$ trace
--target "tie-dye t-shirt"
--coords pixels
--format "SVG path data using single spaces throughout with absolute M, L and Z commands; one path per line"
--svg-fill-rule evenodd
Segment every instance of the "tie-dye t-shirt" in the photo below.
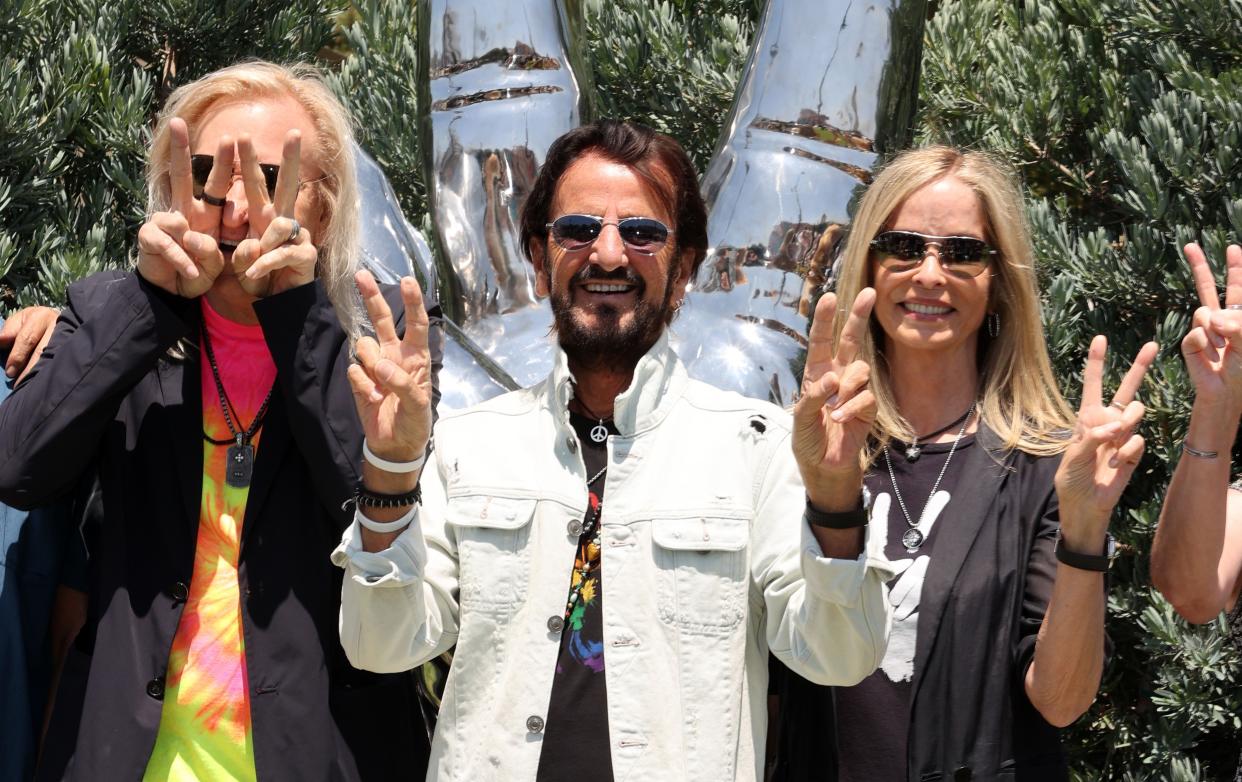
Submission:
M 193 572 L 186 602 L 169 656 L 161 721 L 154 750 L 145 774 L 145 780 L 255 780 L 255 770 L 249 693 L 242 634 L 238 563 L 248 489 L 231 487 L 224 481 L 227 445 L 215 445 L 204 440 L 202 493 Z M 226 391 L 235 412 L 234 424 L 249 427 L 276 377 L 275 367 L 258 326 L 246 326 L 224 319 L 203 299 L 202 314 Z M 200 357 L 204 432 L 208 438 L 226 441 L 230 436 L 205 350 Z M 262 428 L 251 441 L 257 452 Z

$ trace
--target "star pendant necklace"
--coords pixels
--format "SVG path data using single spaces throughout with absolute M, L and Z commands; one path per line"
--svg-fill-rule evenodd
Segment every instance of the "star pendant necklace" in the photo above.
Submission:
M 972 401 L 972 405 L 960 416 L 946 425 L 934 431 L 924 435 L 915 435 L 910 443 L 905 450 L 905 457 L 907 461 L 912 463 L 918 460 L 921 453 L 922 449 L 919 445 L 919 441 L 924 441 L 937 436 L 957 426 L 967 419 L 976 407 Z
M 917 523 L 911 516 L 899 489 L 893 468 L 888 445 L 883 446 L 883 452 L 895 498 L 907 523 L 907 528 L 902 537 L 902 542 L 910 552 L 917 551 L 926 540 L 926 536 L 920 527 L 927 509 L 935 495 L 951 460 L 969 425 L 971 416 L 977 404 L 973 403 L 960 420 L 961 426 L 921 511 Z

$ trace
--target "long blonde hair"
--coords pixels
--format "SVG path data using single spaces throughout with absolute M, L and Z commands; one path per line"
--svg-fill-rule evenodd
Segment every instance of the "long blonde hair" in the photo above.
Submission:
M 148 215 L 171 208 L 171 187 L 168 175 L 170 151 L 169 121 L 175 117 L 185 120 L 193 144 L 200 122 L 212 107 L 223 101 L 250 100 L 267 97 L 292 97 L 306 112 L 316 130 L 316 144 L 321 156 L 320 165 L 325 178 L 314 185 L 324 209 L 323 231 L 315 240 L 319 250 L 318 273 L 347 335 L 357 337 L 360 312 L 353 279 L 358 257 L 358 190 L 352 129 L 349 115 L 325 84 L 319 71 L 307 63 L 285 66 L 257 60 L 240 63 L 213 72 L 174 91 L 158 116 L 147 166 Z
M 1001 325 L 998 336 L 980 335 L 978 364 L 981 381 L 980 418 L 1000 439 L 1006 448 L 1043 456 L 1064 451 L 1076 418 L 1058 389 L 1046 348 L 1030 238 L 1021 195 L 1014 176 L 1004 164 L 981 152 L 964 152 L 941 145 L 903 152 L 886 165 L 863 196 L 843 253 L 837 284 L 838 305 L 833 332 L 839 340 L 850 306 L 861 289 L 871 284 L 870 241 L 884 228 L 891 215 L 913 192 L 950 175 L 972 188 L 987 217 L 987 240 L 1000 251 L 993 262 L 989 311 L 999 314 Z M 897 408 L 886 357 L 883 352 L 884 333 L 873 317 L 858 356 L 872 366 L 871 388 L 877 399 L 878 415 L 872 429 L 872 443 L 864 457 L 869 462 L 891 438 L 909 442 L 916 434 Z

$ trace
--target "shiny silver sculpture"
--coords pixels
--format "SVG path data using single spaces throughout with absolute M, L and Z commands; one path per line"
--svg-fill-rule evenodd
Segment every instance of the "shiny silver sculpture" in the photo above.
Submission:
M 857 192 L 868 183 L 879 153 L 905 145 L 914 118 L 926 0 L 863 2 L 856 0 L 770 0 L 761 19 L 728 122 L 701 185 L 709 208 L 709 252 L 674 328 L 678 350 L 693 375 L 724 388 L 787 405 L 798 389 L 813 298 L 825 282 L 850 217 L 848 209 Z
M 855 193 L 868 183 L 879 153 L 904 145 L 915 107 L 926 0 L 768 0 L 732 109 L 702 186 L 710 209 L 708 256 L 673 327 L 673 341 L 694 376 L 725 388 L 787 405 L 796 393 L 813 297 L 827 280 Z M 588 117 L 591 89 L 579 50 L 581 7 L 575 0 L 431 0 L 420 5 L 420 133 L 428 172 L 443 305 L 451 338 L 441 379 L 448 408 L 479 401 L 517 383 L 534 383 L 552 366 L 551 310 L 534 296 L 533 273 L 519 246 L 517 215 L 550 142 Z
M 438 275 L 430 248 L 422 234 L 408 222 L 387 179 L 375 161 L 361 149 L 357 149 L 360 217 L 360 261 L 380 282 L 395 283 L 403 276 L 412 274 L 420 282 L 429 309 L 437 304 Z M 444 334 L 444 355 L 439 377 L 441 391 L 440 410 L 460 409 L 520 386 L 483 349 L 476 344 L 452 321 L 447 319 L 442 322 Z
M 591 89 L 575 43 L 582 23 L 579 2 L 491 0 L 431 0 L 420 4 L 419 38 L 420 86 L 420 134 L 431 187 L 430 200 L 437 241 L 445 262 L 445 311 L 462 325 L 536 305 L 533 275 L 518 243 L 518 215 L 547 149 L 558 136 L 581 124 Z

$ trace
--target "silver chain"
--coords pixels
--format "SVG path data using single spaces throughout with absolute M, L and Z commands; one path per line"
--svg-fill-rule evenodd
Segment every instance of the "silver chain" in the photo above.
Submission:
M 882 447 L 894 495 L 905 519 L 909 529 L 917 530 L 922 522 L 928 506 L 934 497 L 943 478 L 953 455 L 969 425 L 976 405 L 972 403 L 965 420 L 954 440 L 946 458 L 920 513 L 918 523 L 912 519 L 899 489 L 893 469 L 888 446 Z M 924 536 L 920 535 L 917 544 L 906 547 L 917 550 L 924 541 Z

